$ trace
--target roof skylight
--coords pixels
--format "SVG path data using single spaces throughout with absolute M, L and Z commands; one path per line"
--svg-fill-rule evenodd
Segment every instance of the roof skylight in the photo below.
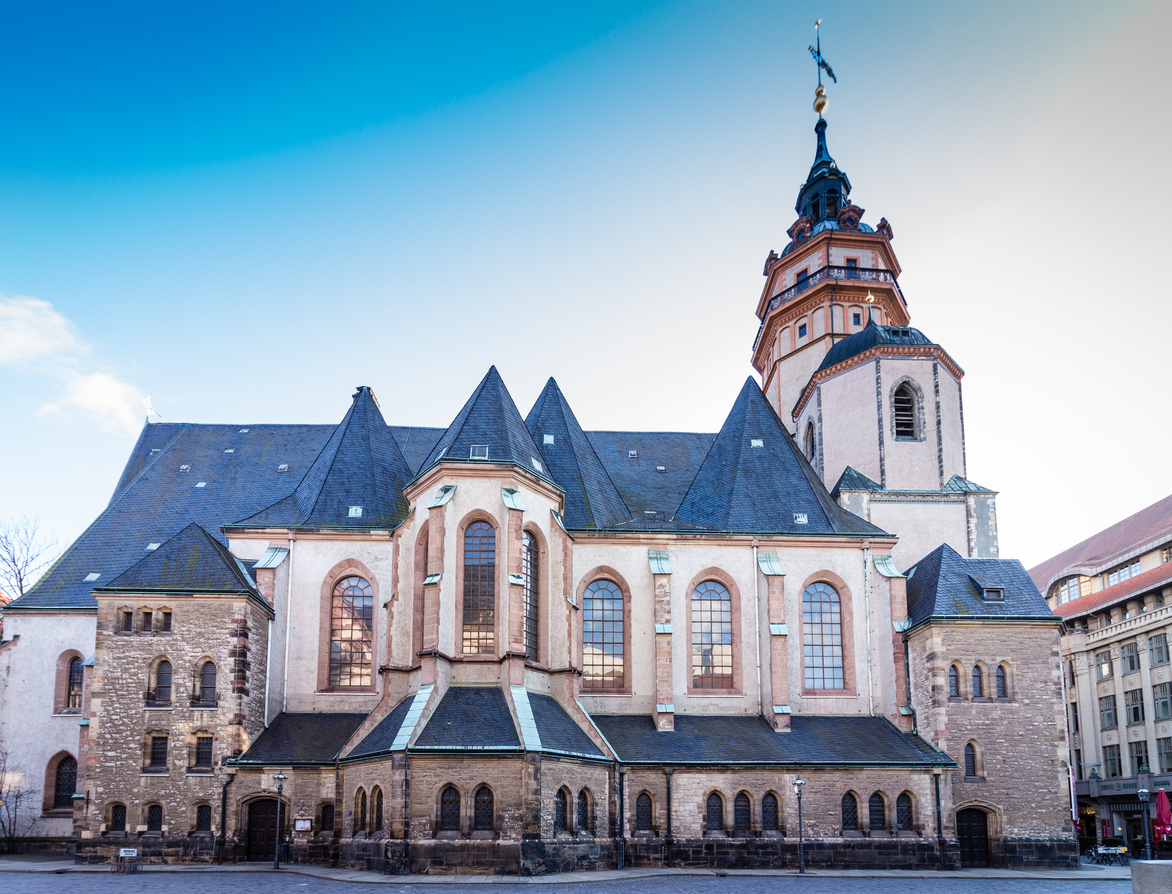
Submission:
M 282 463 L 278 465 L 277 470 L 279 472 L 284 472 L 288 471 L 289 465 L 286 463 Z
M 236 452 L 234 448 L 228 448 L 224 450 L 224 453 L 228 454 Z
M 194 486 L 197 488 L 202 488 L 206 487 L 206 482 L 204 481 L 200 481 Z
M 637 458 L 639 454 L 637 450 L 631 448 L 628 452 L 628 458 Z
M 794 524 L 800 525 L 804 525 L 808 524 L 808 513 L 793 513 Z
M 470 450 L 470 459 L 485 460 L 489 458 L 489 445 L 471 445 Z
M 363 513 L 363 506 L 350 506 L 349 509 L 348 517 L 355 518 L 361 518 Z
M 241 428 L 240 430 L 239 428 L 239 433 L 247 433 L 249 432 L 249 428 Z
M 191 465 L 186 463 L 180 465 L 178 470 L 181 472 L 187 472 L 191 470 Z
M 531 462 L 535 470 L 540 473 L 543 473 L 543 464 L 537 459 L 531 457 Z
M 555 445 L 555 435 L 549 434 L 544 434 L 543 439 L 543 445 Z
M 160 547 L 161 543 L 157 542 L 151 542 L 145 547 L 146 551 L 152 551 L 156 550 Z
M 84 579 L 85 582 L 92 582 L 98 580 L 101 575 L 100 573 L 88 573 Z
M 763 448 L 764 444 L 762 439 L 751 439 L 751 448 Z

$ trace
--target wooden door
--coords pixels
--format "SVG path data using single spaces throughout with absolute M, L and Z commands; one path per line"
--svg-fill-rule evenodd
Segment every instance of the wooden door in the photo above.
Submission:
M 958 812 L 956 816 L 962 868 L 988 867 L 988 836 L 987 813 L 978 809 L 969 808 Z
M 251 861 L 273 860 L 275 856 L 277 825 L 277 801 L 273 799 L 262 799 L 251 802 L 248 807 L 247 846 L 247 859 Z

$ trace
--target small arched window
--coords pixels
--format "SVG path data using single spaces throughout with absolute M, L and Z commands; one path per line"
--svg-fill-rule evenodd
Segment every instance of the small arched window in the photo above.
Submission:
M 896 439 L 915 439 L 917 435 L 917 416 L 916 395 L 910 383 L 904 381 L 895 391 L 893 398 L 893 413 Z
M 384 818 L 384 809 L 383 794 L 380 787 L 376 787 L 373 791 L 371 796 L 373 805 L 371 826 L 369 830 L 371 834 L 379 833 L 383 831 Z
M 487 522 L 477 521 L 467 526 L 464 536 L 464 555 L 462 649 L 464 654 L 485 654 L 494 652 L 495 617 L 495 529 Z
M 977 777 L 977 757 L 975 745 L 970 742 L 965 745 L 964 752 L 965 777 Z
M 577 796 L 576 813 L 576 831 L 581 832 L 586 832 L 590 831 L 588 820 L 589 810 L 589 801 L 587 793 L 584 789 L 579 791 Z
M 843 831 L 857 831 L 859 827 L 858 807 L 858 803 L 854 795 L 848 792 L 843 795 L 841 801 L 841 819 Z
M 875 792 L 870 797 L 868 804 L 868 822 L 870 831 L 880 831 L 886 829 L 885 801 L 881 793 Z
M 71 711 L 81 710 L 82 704 L 83 674 L 83 663 L 81 657 L 75 657 L 70 660 L 67 673 L 66 710 Z
M 449 785 L 442 792 L 440 798 L 440 831 L 460 831 L 460 794 L 454 787 Z
M 155 673 L 155 685 L 153 701 L 157 703 L 170 703 L 172 699 L 172 665 L 168 660 L 163 660 L 158 663 Z
M 902 831 L 908 831 L 912 829 L 913 823 L 913 809 L 911 797 L 906 791 L 898 796 L 897 800 L 896 829 Z
M 554 829 L 555 833 L 568 832 L 567 801 L 566 794 L 564 789 L 560 789 L 555 793 L 554 802 Z
M 216 676 L 217 672 L 215 664 L 210 660 L 203 663 L 199 673 L 199 691 L 198 702 L 202 705 L 216 705 Z
M 803 634 L 805 685 L 806 689 L 845 689 L 844 674 L 841 599 L 836 590 L 827 583 L 816 582 L 807 587 L 803 595 Z
M 522 573 L 524 580 L 524 635 L 526 658 L 535 662 L 539 660 L 538 648 L 539 644 L 539 598 L 538 585 L 539 557 L 536 537 L 526 530 L 523 534 L 522 553 Z
M 948 675 L 949 697 L 960 697 L 960 693 L 959 672 L 957 666 L 953 665 L 949 668 Z
M 762 829 L 765 831 L 776 831 L 779 827 L 779 806 L 777 798 L 773 793 L 768 793 L 763 796 L 761 804 L 762 822 Z
M 368 688 L 372 682 L 373 631 L 373 591 L 369 582 L 358 576 L 348 576 L 337 582 L 332 593 L 328 683 L 331 688 Z
M 353 824 L 353 834 L 358 835 L 365 832 L 367 821 L 367 809 L 368 805 L 367 794 L 361 787 L 356 794 Z
M 707 832 L 714 832 L 723 831 L 724 827 L 723 800 L 718 793 L 714 792 L 708 796 L 706 803 L 705 828 Z
M 474 831 L 492 831 L 494 827 L 494 794 L 488 786 L 482 786 L 475 792 L 474 803 L 474 821 L 473 825 Z
M 999 665 L 996 669 L 995 675 L 996 693 L 996 698 L 1008 698 L 1009 696 L 1007 673 L 1004 665 Z
M 652 829 L 653 815 L 653 805 L 652 800 L 648 793 L 642 791 L 636 799 L 635 822 L 635 827 L 637 832 L 650 832 Z
M 693 590 L 691 602 L 692 686 L 698 689 L 734 689 L 732 602 L 728 589 L 718 582 L 709 580 L 701 583 Z
M 58 762 L 55 773 L 53 806 L 55 809 L 72 808 L 73 804 L 73 796 L 76 791 L 77 767 L 76 759 L 71 756 L 65 756 Z
M 805 430 L 804 445 L 804 454 L 807 460 L 812 464 L 815 458 L 816 448 L 816 437 L 815 428 L 813 422 L 809 421 Z
M 972 698 L 980 698 L 984 697 L 983 688 L 983 673 L 980 666 L 974 666 L 972 673 Z
M 745 791 L 737 794 L 734 800 L 734 829 L 737 831 L 748 831 L 751 827 L 751 802 L 749 797 Z
M 624 630 L 624 596 L 618 585 L 609 580 L 599 579 L 591 583 L 584 592 L 582 611 L 583 635 L 583 687 L 590 689 L 621 689 L 625 687 Z

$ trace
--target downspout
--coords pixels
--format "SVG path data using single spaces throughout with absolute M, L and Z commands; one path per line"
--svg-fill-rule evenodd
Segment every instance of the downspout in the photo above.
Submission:
M 867 672 L 869 715 L 874 717 L 873 667 L 872 662 L 872 640 L 869 603 L 869 575 L 870 555 L 869 542 L 865 541 L 863 546 L 864 560 L 864 590 L 863 594 L 866 632 Z
M 270 618 L 267 623 L 267 629 L 268 635 L 267 642 L 270 644 L 266 651 L 266 673 L 264 693 L 264 712 L 263 716 L 264 726 L 267 730 L 269 723 L 268 713 L 270 705 L 269 697 L 270 695 L 270 682 L 272 675 L 272 670 L 271 666 L 272 658 L 272 652 L 273 618 Z
M 222 784 L 221 817 L 221 843 L 218 863 L 222 864 L 224 860 L 224 851 L 226 847 L 226 824 L 227 790 L 234 778 L 235 773 L 230 773 Z
M 289 645 L 290 641 L 291 611 L 291 604 L 293 584 L 293 568 L 295 536 L 291 530 L 289 536 L 289 565 L 287 576 L 286 622 L 285 629 L 284 654 L 284 665 L 282 669 L 282 678 L 284 682 L 282 690 L 282 714 L 286 709 L 287 705 Z
M 623 869 L 625 864 L 625 793 L 624 788 L 625 774 L 616 760 L 614 765 L 617 779 L 618 801 L 616 813 L 618 818 L 617 837 L 617 869 Z
M 666 826 L 667 864 L 670 866 L 672 862 L 672 855 L 671 851 L 672 845 L 672 777 L 673 769 L 665 769 L 666 781 Z
M 945 867 L 945 842 L 943 831 L 941 800 L 940 783 L 940 772 L 935 772 L 933 775 L 935 787 L 935 798 L 937 829 L 937 836 L 938 848 L 940 856 L 940 867 L 942 871 Z
M 759 585 L 760 569 L 758 563 L 758 542 L 755 538 L 752 544 L 753 560 L 754 600 L 754 632 L 758 704 L 758 715 L 763 714 L 762 670 L 761 665 L 759 601 Z
M 907 634 L 905 632 L 902 637 L 905 661 L 905 683 L 907 695 L 908 706 L 912 713 L 913 723 L 912 735 L 918 735 L 918 718 L 914 707 L 911 690 L 911 680 L 910 671 L 909 650 Z

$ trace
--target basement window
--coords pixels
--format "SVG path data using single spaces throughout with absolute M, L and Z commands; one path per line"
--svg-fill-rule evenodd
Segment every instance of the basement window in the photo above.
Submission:
M 487 460 L 489 457 L 489 445 L 472 445 L 470 448 L 470 459 L 479 460 Z

